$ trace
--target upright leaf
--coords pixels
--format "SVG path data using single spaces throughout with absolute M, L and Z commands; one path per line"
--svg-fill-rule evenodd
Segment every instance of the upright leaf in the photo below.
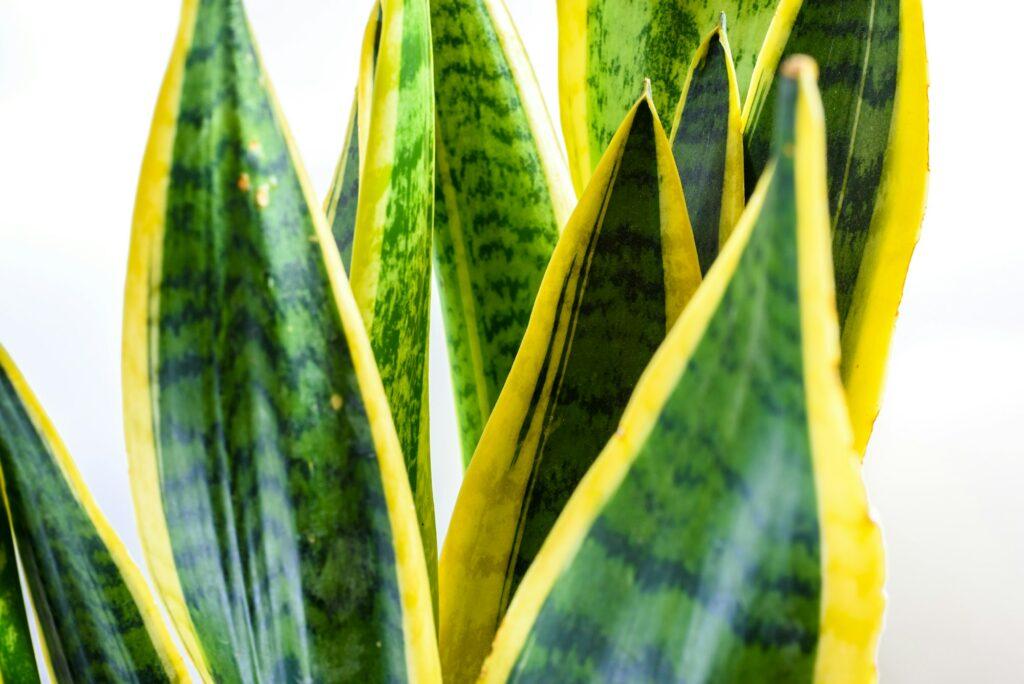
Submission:
M 648 91 L 628 114 L 560 238 L 546 272 L 521 347 L 464 479 L 445 544 L 440 571 L 442 660 L 446 676 L 460 682 L 474 678 L 489 649 L 491 638 L 518 584 L 569 496 L 613 432 L 638 376 L 701 280 L 685 205 L 670 148 Z
M 863 682 L 875 679 L 874 649 L 881 626 L 883 561 L 880 534 L 869 517 L 838 372 L 839 339 L 832 291 L 824 168 L 824 121 L 809 59 L 784 66 L 772 157 L 736 232 L 642 377 L 615 434 L 566 507 L 513 600 L 483 671 L 483 682 L 526 681 Z
M 744 203 L 743 146 L 739 92 L 723 15 L 719 24 L 703 41 L 695 54 L 688 73 L 670 137 L 686 200 L 702 273 L 706 274 L 742 212 Z
M 806 53 L 821 62 L 823 99 L 828 125 L 828 182 L 838 312 L 842 335 L 842 374 L 850 406 L 858 452 L 864 452 L 878 408 L 888 348 L 910 259 L 922 221 L 928 161 L 928 128 L 926 63 L 920 0 L 852 0 L 844 3 L 807 1 L 791 26 L 774 26 L 755 74 L 755 93 L 745 105 L 748 180 L 765 166 L 775 112 L 764 103 L 772 101 L 774 64 L 779 55 Z
M 434 97 L 428 0 L 379 0 L 380 14 L 373 13 L 365 37 L 359 89 L 359 111 L 370 112 L 365 127 L 360 119 L 358 138 L 361 154 L 357 209 L 350 271 L 353 293 L 369 335 L 394 420 L 416 506 L 432 586 L 436 568 L 436 538 L 430 471 L 428 389 L 428 356 L 431 268 L 431 239 L 434 193 Z
M 785 18 L 800 0 L 615 0 L 558 0 L 561 121 L 574 183 L 581 192 L 625 113 L 633 103 L 632 97 L 645 78 L 650 78 L 658 111 L 673 112 L 681 94 L 689 64 L 704 35 L 714 27 L 723 11 L 728 18 L 739 87 L 744 93 L 759 50 L 776 11 Z
M 575 203 L 571 182 L 530 65 L 502 0 L 434 0 L 431 4 L 437 111 L 437 179 L 435 225 L 435 252 L 441 291 L 464 461 L 468 463 L 521 342 L 539 285 L 557 238 Z
M 135 682 L 188 681 L 188 674 L 164 626 L 163 619 L 143 578 L 117 536 L 95 504 L 64 445 L 10 357 L 0 347 L 0 469 L 3 475 L 4 519 L 9 516 L 41 634 L 52 681 L 69 682 Z M 28 638 L 20 596 L 12 607 L 12 597 L 4 590 L 3 681 L 19 682 L 38 681 L 31 644 Z M 10 567 L 17 582 L 17 572 L 13 554 L 5 558 L 4 576 Z M 16 647 L 18 662 L 8 660 Z M 10 620 L 21 622 L 15 630 Z
M 313 196 L 264 74 L 240 0 L 185 0 L 179 36 L 158 103 L 138 191 L 126 291 L 123 364 L 126 429 L 134 494 L 145 551 L 162 597 L 203 679 L 215 682 L 436 680 L 439 672 L 425 560 L 401 452 L 368 339 L 326 220 Z
M 368 143 L 369 125 L 371 114 L 374 77 L 380 47 L 381 29 L 381 7 L 379 2 L 374 2 L 364 33 L 357 90 L 350 113 L 343 151 L 339 159 L 329 193 L 325 203 L 325 213 L 346 270 L 351 269 L 353 243 L 355 234 L 360 177 Z

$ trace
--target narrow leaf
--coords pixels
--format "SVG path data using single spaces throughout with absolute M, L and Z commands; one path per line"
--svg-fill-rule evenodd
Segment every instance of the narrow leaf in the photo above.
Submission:
M 791 12 L 795 0 L 723 0 L 719 3 L 702 0 L 558 0 L 560 96 L 562 125 L 574 184 L 581 191 L 625 114 L 633 104 L 632 95 L 647 77 L 651 80 L 655 103 L 660 112 L 674 112 L 682 91 L 688 67 L 703 38 L 718 22 L 723 11 L 728 19 L 739 88 L 745 92 L 758 52 L 775 14 Z
M 839 319 L 842 333 L 843 377 L 851 409 L 858 452 L 864 452 L 878 408 L 886 358 L 906 274 L 922 221 L 928 161 L 927 73 L 920 0 L 855 0 L 841 4 L 805 2 L 792 27 L 774 27 L 755 76 L 757 92 L 745 106 L 748 180 L 766 164 L 774 114 L 764 103 L 772 101 L 774 58 L 801 52 L 821 61 L 822 97 L 828 123 L 828 185 Z
M 360 178 L 368 144 L 374 80 L 380 46 L 381 30 L 381 7 L 379 2 L 374 2 L 364 33 L 357 90 L 351 110 L 343 151 L 339 159 L 329 193 L 325 203 L 325 213 L 346 270 L 350 271 L 352 263 L 352 251 L 355 234 Z
M 702 273 L 706 274 L 742 212 L 744 203 L 743 146 L 739 92 L 723 15 L 721 22 L 705 39 L 697 50 L 686 79 L 671 136 L 673 151 L 685 195 Z
M 508 373 L 523 335 L 540 282 L 561 228 L 571 212 L 575 199 L 568 173 L 529 62 L 503 1 L 437 0 L 431 3 L 438 127 L 435 250 L 464 460 L 467 464 Z
M 239 0 L 186 0 L 180 32 L 156 111 L 138 192 L 126 291 L 123 364 L 126 429 L 141 536 L 152 573 L 174 621 L 203 679 L 215 682 L 436 680 L 439 673 L 429 586 L 417 521 L 398 441 L 368 338 L 325 217 L 313 196 L 263 69 Z
M 431 271 L 431 239 L 434 193 L 434 102 L 429 8 L 427 0 L 381 0 L 379 17 L 373 12 L 365 37 L 359 89 L 359 112 L 370 112 L 365 127 L 360 116 L 358 137 L 361 159 L 355 229 L 350 270 L 352 289 L 370 339 L 392 413 L 414 498 L 432 586 L 436 572 L 436 538 L 430 468 L 428 390 L 428 354 Z
M 9 516 L 44 645 L 51 679 L 64 682 L 93 681 L 141 682 L 188 681 L 188 676 L 143 578 L 117 536 L 95 504 L 61 440 L 10 357 L 0 347 L 0 466 L 3 476 L 5 518 Z M 21 624 L 16 633 L 5 623 L 4 642 L 9 636 L 17 641 L 3 645 L 3 681 L 22 682 L 39 681 L 24 621 L 22 609 L 18 607 Z M 19 642 L 21 651 L 16 669 L 8 669 L 8 650 Z M 13 553 L 6 560 L 18 579 Z
M 825 180 L 824 123 L 810 59 L 784 66 L 772 158 L 732 239 L 645 372 L 615 434 L 566 507 L 512 602 L 484 669 L 483 682 L 526 681 L 863 682 L 875 679 L 874 652 L 883 609 L 881 539 L 868 513 L 838 372 L 838 331 L 832 292 Z
M 468 470 L 457 501 L 441 564 L 441 650 L 445 673 L 456 681 L 468 681 L 477 674 L 499 619 L 565 502 L 612 433 L 640 373 L 699 283 L 699 267 L 672 153 L 648 92 L 628 114 L 560 238 L 546 272 L 524 340 Z

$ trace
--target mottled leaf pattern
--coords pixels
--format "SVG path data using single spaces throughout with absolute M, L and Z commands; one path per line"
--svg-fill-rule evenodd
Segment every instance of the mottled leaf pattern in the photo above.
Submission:
M 434 195 L 434 106 L 429 7 L 427 0 L 381 0 L 379 17 L 372 12 L 364 43 L 359 89 L 358 138 L 361 157 L 355 228 L 350 271 L 353 293 L 369 334 L 398 434 L 416 506 L 429 571 L 433 580 L 436 569 L 436 537 L 430 471 L 427 349 L 428 351 L 431 273 L 431 239 Z
M 811 61 L 791 62 L 780 89 L 774 155 L 733 237 L 641 379 L 617 431 L 569 503 L 512 602 L 484 670 L 484 682 L 692 681 L 697 682 L 865 682 L 875 678 L 874 653 L 883 607 L 881 537 L 869 517 L 838 375 L 838 331 L 829 279 L 828 226 L 824 179 L 824 124 Z
M 0 468 L 3 474 L 5 518 L 9 516 L 48 657 L 51 676 L 62 682 L 139 682 L 186 681 L 188 676 L 143 578 L 112 529 L 96 507 L 59 437 L 9 356 L 0 347 Z M 3 680 L 18 683 L 39 680 L 22 612 L 4 617 L 20 619 L 23 628 L 16 632 L 4 625 Z M 7 660 L 12 648 L 21 650 L 18 663 Z M 4 559 L 17 579 L 13 553 Z M 5 609 L 12 608 L 5 590 Z M 21 611 L 19 595 L 16 610 Z
M 518 584 L 572 491 L 614 430 L 626 402 L 644 366 L 699 283 L 699 269 L 684 202 L 669 144 L 647 92 L 626 118 L 556 246 L 520 350 L 469 467 L 457 501 L 441 564 L 441 647 L 446 676 L 464 682 L 476 676 L 498 622 Z
M 757 71 L 757 91 L 746 107 L 747 183 L 766 165 L 773 123 L 773 99 L 772 59 L 791 54 L 808 54 L 820 63 L 822 96 L 828 124 L 828 183 L 836 283 L 836 297 L 843 342 L 843 378 L 848 387 L 855 373 L 866 375 L 850 395 L 859 450 L 864 450 L 877 409 L 889 340 L 912 248 L 920 228 L 927 163 L 927 102 L 924 49 L 919 0 L 854 0 L 847 2 L 804 2 L 792 27 L 774 27 L 768 41 L 784 46 L 781 51 L 767 50 Z M 884 174 L 889 150 L 900 145 L 913 148 L 899 173 Z M 900 219 L 891 218 L 878 208 L 884 195 L 905 191 Z M 878 258 L 879 242 L 899 242 L 886 258 Z M 894 125 L 896 101 L 913 111 Z M 847 329 L 850 321 L 855 320 L 855 330 Z
M 127 435 L 140 528 L 150 567 L 175 623 L 203 678 L 215 682 L 432 680 L 437 676 L 437 656 L 425 560 L 400 448 L 368 340 L 327 221 L 311 194 L 263 70 L 239 0 L 186 0 L 179 37 L 157 107 L 137 198 L 125 307 L 124 391 Z
M 688 73 L 670 139 L 683 188 L 702 272 L 706 274 L 739 217 L 744 205 L 743 150 L 740 98 L 723 16 L 721 24 L 707 36 L 695 54 Z
M 740 91 L 745 92 L 760 47 L 777 8 L 793 4 L 790 0 L 558 0 L 561 118 L 573 180 L 579 191 L 585 186 L 593 169 L 633 101 L 633 95 L 646 78 L 650 79 L 658 111 L 670 116 L 679 100 L 689 64 L 703 37 L 717 24 L 722 13 L 727 17 Z
M 502 0 L 434 0 L 431 4 L 437 110 L 437 178 L 435 228 L 435 252 L 445 318 L 463 457 L 467 464 L 518 350 L 540 282 L 561 228 L 568 217 L 575 200 L 565 164 L 523 48 Z
M 345 147 L 337 166 L 329 195 L 325 203 L 326 220 L 330 226 L 344 266 L 347 272 L 351 267 L 352 246 L 354 238 L 356 214 L 359 185 L 359 154 L 358 105 L 354 101 L 345 140 Z

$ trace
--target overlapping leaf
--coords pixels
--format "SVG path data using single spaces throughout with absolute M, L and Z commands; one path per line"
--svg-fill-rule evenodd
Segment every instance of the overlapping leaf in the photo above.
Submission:
M 436 539 L 430 470 L 428 388 L 427 380 L 431 271 L 431 240 L 434 193 L 434 102 L 429 10 L 427 0 L 380 0 L 378 12 L 372 12 L 364 40 L 358 96 L 356 139 L 359 147 L 358 195 L 349 274 L 355 299 L 367 329 L 397 430 L 415 503 L 432 584 L 436 568 Z
M 581 191 L 632 102 L 633 94 L 645 78 L 650 78 L 657 108 L 664 113 L 674 112 L 683 87 L 688 66 L 704 35 L 715 26 L 724 11 L 728 20 L 740 91 L 744 93 L 759 50 L 776 11 L 785 16 L 792 13 L 795 0 L 628 0 L 558 0 L 560 94 L 562 127 L 568 150 L 573 182 Z
M 431 3 L 437 110 L 437 181 L 435 227 L 435 252 L 444 311 L 463 455 L 467 464 L 519 347 L 540 282 L 561 228 L 575 201 L 567 170 L 526 55 L 502 0 L 435 0 Z
M 909 262 L 921 226 L 928 161 L 928 128 L 926 63 L 920 0 L 856 0 L 840 3 L 806 1 L 791 26 L 781 22 L 773 27 L 754 75 L 754 93 L 745 105 L 748 181 L 763 168 L 767 160 L 773 124 L 773 72 L 780 55 L 807 53 L 822 63 L 822 98 L 828 124 L 828 172 L 837 302 L 843 347 L 842 371 L 859 451 L 864 451 L 877 412 L 889 344 Z
M 824 121 L 811 62 L 805 58 L 783 68 L 772 156 L 736 232 L 642 377 L 615 434 L 566 507 L 511 604 L 484 669 L 482 681 L 780 681 L 861 682 L 875 679 L 874 649 L 881 625 L 883 564 L 880 535 L 869 517 L 838 372 L 839 337 L 832 291 L 825 175 Z
M 187 681 L 187 674 L 143 578 L 92 499 L 59 437 L 9 356 L 0 347 L 0 468 L 3 474 L 4 536 L 8 538 L 7 517 L 11 523 L 40 630 L 51 680 L 64 682 L 93 681 L 140 682 Z M 39 681 L 24 615 L 13 549 L 4 548 L 3 637 L 0 647 L 0 671 L 3 681 L 19 682 Z
M 677 166 L 684 190 L 702 273 L 706 274 L 739 217 L 744 206 L 743 148 L 740 97 L 723 15 L 720 23 L 703 41 L 695 54 L 688 73 L 670 137 Z
M 440 564 L 440 621 L 442 660 L 447 677 L 459 682 L 475 678 L 501 615 L 567 499 L 612 433 L 640 373 L 701 280 L 693 240 L 671 149 L 648 93 L 631 109 L 560 238 L 545 274 L 522 345 L 465 476 Z
M 426 565 L 400 447 L 360 313 L 348 285 L 331 231 L 309 188 L 262 68 L 240 0 L 185 0 L 180 32 L 157 108 L 138 192 L 125 303 L 124 354 L 125 419 L 134 494 L 145 551 L 158 588 L 202 678 L 216 682 L 436 680 L 439 674 Z M 385 5 L 383 45 L 393 45 Z

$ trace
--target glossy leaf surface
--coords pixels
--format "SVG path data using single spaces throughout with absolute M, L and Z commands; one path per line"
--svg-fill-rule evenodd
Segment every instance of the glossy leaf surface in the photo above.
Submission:
M 117 681 L 136 682 L 187 681 L 187 673 L 142 576 L 127 554 L 125 548 L 94 503 L 66 449 L 10 357 L 0 347 L 0 467 L 3 473 L 5 518 L 9 515 L 42 638 L 52 681 L 69 682 Z M 5 588 L 4 643 L 2 647 L 3 681 L 18 682 L 39 681 L 19 594 L 15 607 L 8 602 L 14 599 Z M 13 553 L 5 559 L 18 583 Z M 15 648 L 18 661 L 9 660 Z
M 446 676 L 456 681 L 471 681 L 488 651 L 495 628 L 517 586 L 566 501 L 615 428 L 640 373 L 699 283 L 699 269 L 685 206 L 669 144 L 648 94 L 631 109 L 561 236 L 543 280 L 524 340 L 466 475 L 455 508 L 441 563 L 441 647 Z
M 920 0 L 856 0 L 849 2 L 805 2 L 791 27 L 775 26 L 767 42 L 773 44 L 757 67 L 754 95 L 746 105 L 747 182 L 765 166 L 774 120 L 773 107 L 773 58 L 799 53 L 810 55 L 821 63 L 821 89 L 828 127 L 828 183 L 838 310 L 843 342 L 843 378 L 848 391 L 858 448 L 863 453 L 877 411 L 888 347 L 909 262 L 922 219 L 928 160 L 927 78 Z
M 838 374 L 838 331 L 832 294 L 824 172 L 824 121 L 809 59 L 791 64 L 780 89 L 779 118 L 773 156 L 734 235 L 641 379 L 619 428 L 570 501 L 513 600 L 484 669 L 483 682 L 530 681 L 863 682 L 875 679 L 874 648 L 881 626 L 883 565 L 880 534 L 869 517 Z
M 429 571 L 433 578 L 436 568 L 436 538 L 430 472 L 428 389 L 427 378 L 431 272 L 431 239 L 434 195 L 434 103 L 429 9 L 427 0 L 381 0 L 379 14 L 373 11 L 364 38 L 358 97 L 358 142 L 361 156 L 357 207 L 350 273 L 353 292 L 369 335 L 397 430 L 417 510 Z
M 436 0 L 431 3 L 438 132 L 435 249 L 464 461 L 468 464 L 485 423 L 509 372 L 523 335 L 547 262 L 575 200 L 568 172 L 526 54 L 502 0 Z
M 560 94 L 562 127 L 568 151 L 573 180 L 577 189 L 582 190 L 623 117 L 633 103 L 633 95 L 646 78 L 650 78 L 657 110 L 670 116 L 679 100 L 688 68 L 702 38 L 718 24 L 722 12 L 727 18 L 740 91 L 745 92 L 759 50 L 777 9 L 787 11 L 793 0 L 619 0 L 558 0 Z
M 744 203 L 743 150 L 740 97 L 725 25 L 721 24 L 707 36 L 698 49 L 689 70 L 670 139 L 683 188 L 702 272 L 706 274 L 742 212 Z
M 152 574 L 183 640 L 204 680 L 220 682 L 436 680 L 438 665 L 426 567 L 401 451 L 361 316 L 348 285 L 330 228 L 311 192 L 264 73 L 240 2 L 236 0 L 188 0 L 153 124 L 137 198 L 125 307 L 124 387 L 126 430 L 140 530 Z

